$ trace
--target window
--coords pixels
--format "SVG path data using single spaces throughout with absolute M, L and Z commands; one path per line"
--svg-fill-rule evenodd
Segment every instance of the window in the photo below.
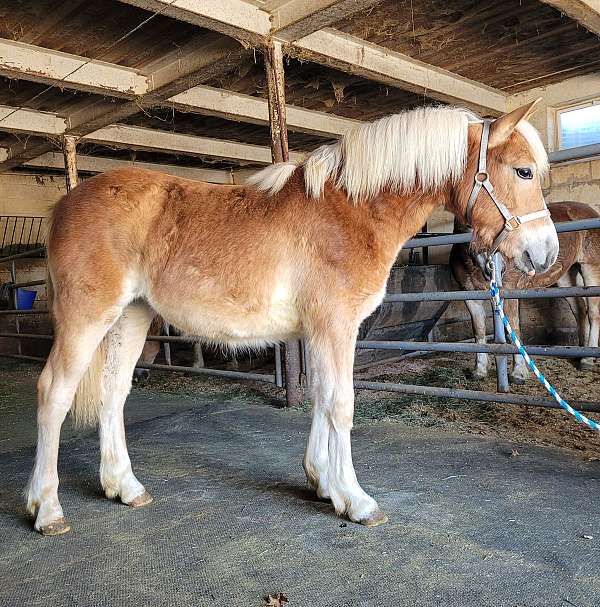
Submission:
M 600 143 L 600 100 L 596 100 L 585 105 L 561 110 L 557 113 L 558 126 L 559 149 L 567 149 L 591 144 Z

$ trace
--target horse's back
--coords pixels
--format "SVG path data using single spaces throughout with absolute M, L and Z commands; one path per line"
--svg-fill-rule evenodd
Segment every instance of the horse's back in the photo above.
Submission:
M 168 207 L 183 206 L 185 198 L 189 201 L 208 199 L 212 185 L 133 167 L 102 173 L 83 182 L 59 200 L 53 209 L 48 237 L 48 259 L 49 269 L 55 288 L 64 295 L 67 289 L 72 292 L 76 289 L 101 302 L 137 296 L 143 285 L 142 266 L 157 238 L 156 228 Z M 171 207 L 170 214 L 177 212 Z

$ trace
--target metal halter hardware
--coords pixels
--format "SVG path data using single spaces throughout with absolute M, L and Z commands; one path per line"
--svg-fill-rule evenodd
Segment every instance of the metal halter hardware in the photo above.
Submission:
M 466 213 L 466 218 L 469 225 L 471 224 L 473 209 L 480 191 L 482 188 L 487 192 L 504 219 L 504 227 L 492 243 L 492 248 L 489 254 L 490 258 L 498 249 L 500 245 L 508 236 L 513 231 L 519 228 L 520 224 L 550 216 L 550 214 L 545 203 L 542 210 L 515 217 L 509 210 L 504 203 L 497 198 L 487 172 L 487 155 L 490 127 L 493 121 L 490 119 L 484 119 L 482 132 L 480 141 L 478 170 L 474 178 L 474 184 L 467 204 Z

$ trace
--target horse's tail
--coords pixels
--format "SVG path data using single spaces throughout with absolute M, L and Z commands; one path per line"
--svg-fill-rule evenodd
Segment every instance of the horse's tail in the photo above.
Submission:
M 75 426 L 78 427 L 93 426 L 97 424 L 104 400 L 104 393 L 103 378 L 109 355 L 109 333 L 102 340 L 93 355 L 91 362 L 78 385 L 72 406 L 70 410 Z

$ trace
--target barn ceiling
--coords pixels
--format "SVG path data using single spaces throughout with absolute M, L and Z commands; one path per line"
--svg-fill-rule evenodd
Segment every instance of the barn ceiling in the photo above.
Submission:
M 415 59 L 506 94 L 510 94 L 600 70 L 600 41 L 598 37 L 546 2 L 535 0 L 384 0 L 356 13 L 325 25 L 338 32 Z M 0 0 L 0 38 L 137 70 L 143 76 L 155 71 L 156 67 L 193 49 L 197 51 L 223 43 L 226 37 L 191 22 L 153 12 L 161 2 L 102 0 L 62 0 Z M 0 104 L 14 108 L 24 108 L 54 113 L 71 121 L 125 107 L 117 122 L 125 125 L 264 146 L 269 144 L 268 126 L 181 110 L 166 103 L 155 104 L 124 94 L 74 89 L 63 81 L 52 84 L 36 82 L 32 73 L 9 73 L 0 76 Z M 371 79 L 340 67 L 339 62 L 313 62 L 314 57 L 295 49 L 286 60 L 286 98 L 289 105 L 356 120 L 367 120 L 440 98 L 382 78 Z M 220 69 L 206 70 L 200 78 L 190 74 L 188 82 L 178 82 L 175 94 L 199 83 L 265 100 L 266 88 L 261 52 L 253 41 L 231 42 L 232 50 Z M 136 157 L 173 164 L 230 168 L 236 161 L 157 149 L 136 152 Z M 331 133 L 309 133 L 292 130 L 289 137 L 291 150 L 306 151 L 332 139 Z M 21 150 L 27 137 L 41 149 L 48 137 L 6 131 L 0 118 L 0 147 Z M 83 143 L 81 149 L 87 154 L 120 158 L 132 155 L 126 148 L 98 143 Z M 246 4 L 267 11 L 277 10 L 291 0 L 247 0 Z

